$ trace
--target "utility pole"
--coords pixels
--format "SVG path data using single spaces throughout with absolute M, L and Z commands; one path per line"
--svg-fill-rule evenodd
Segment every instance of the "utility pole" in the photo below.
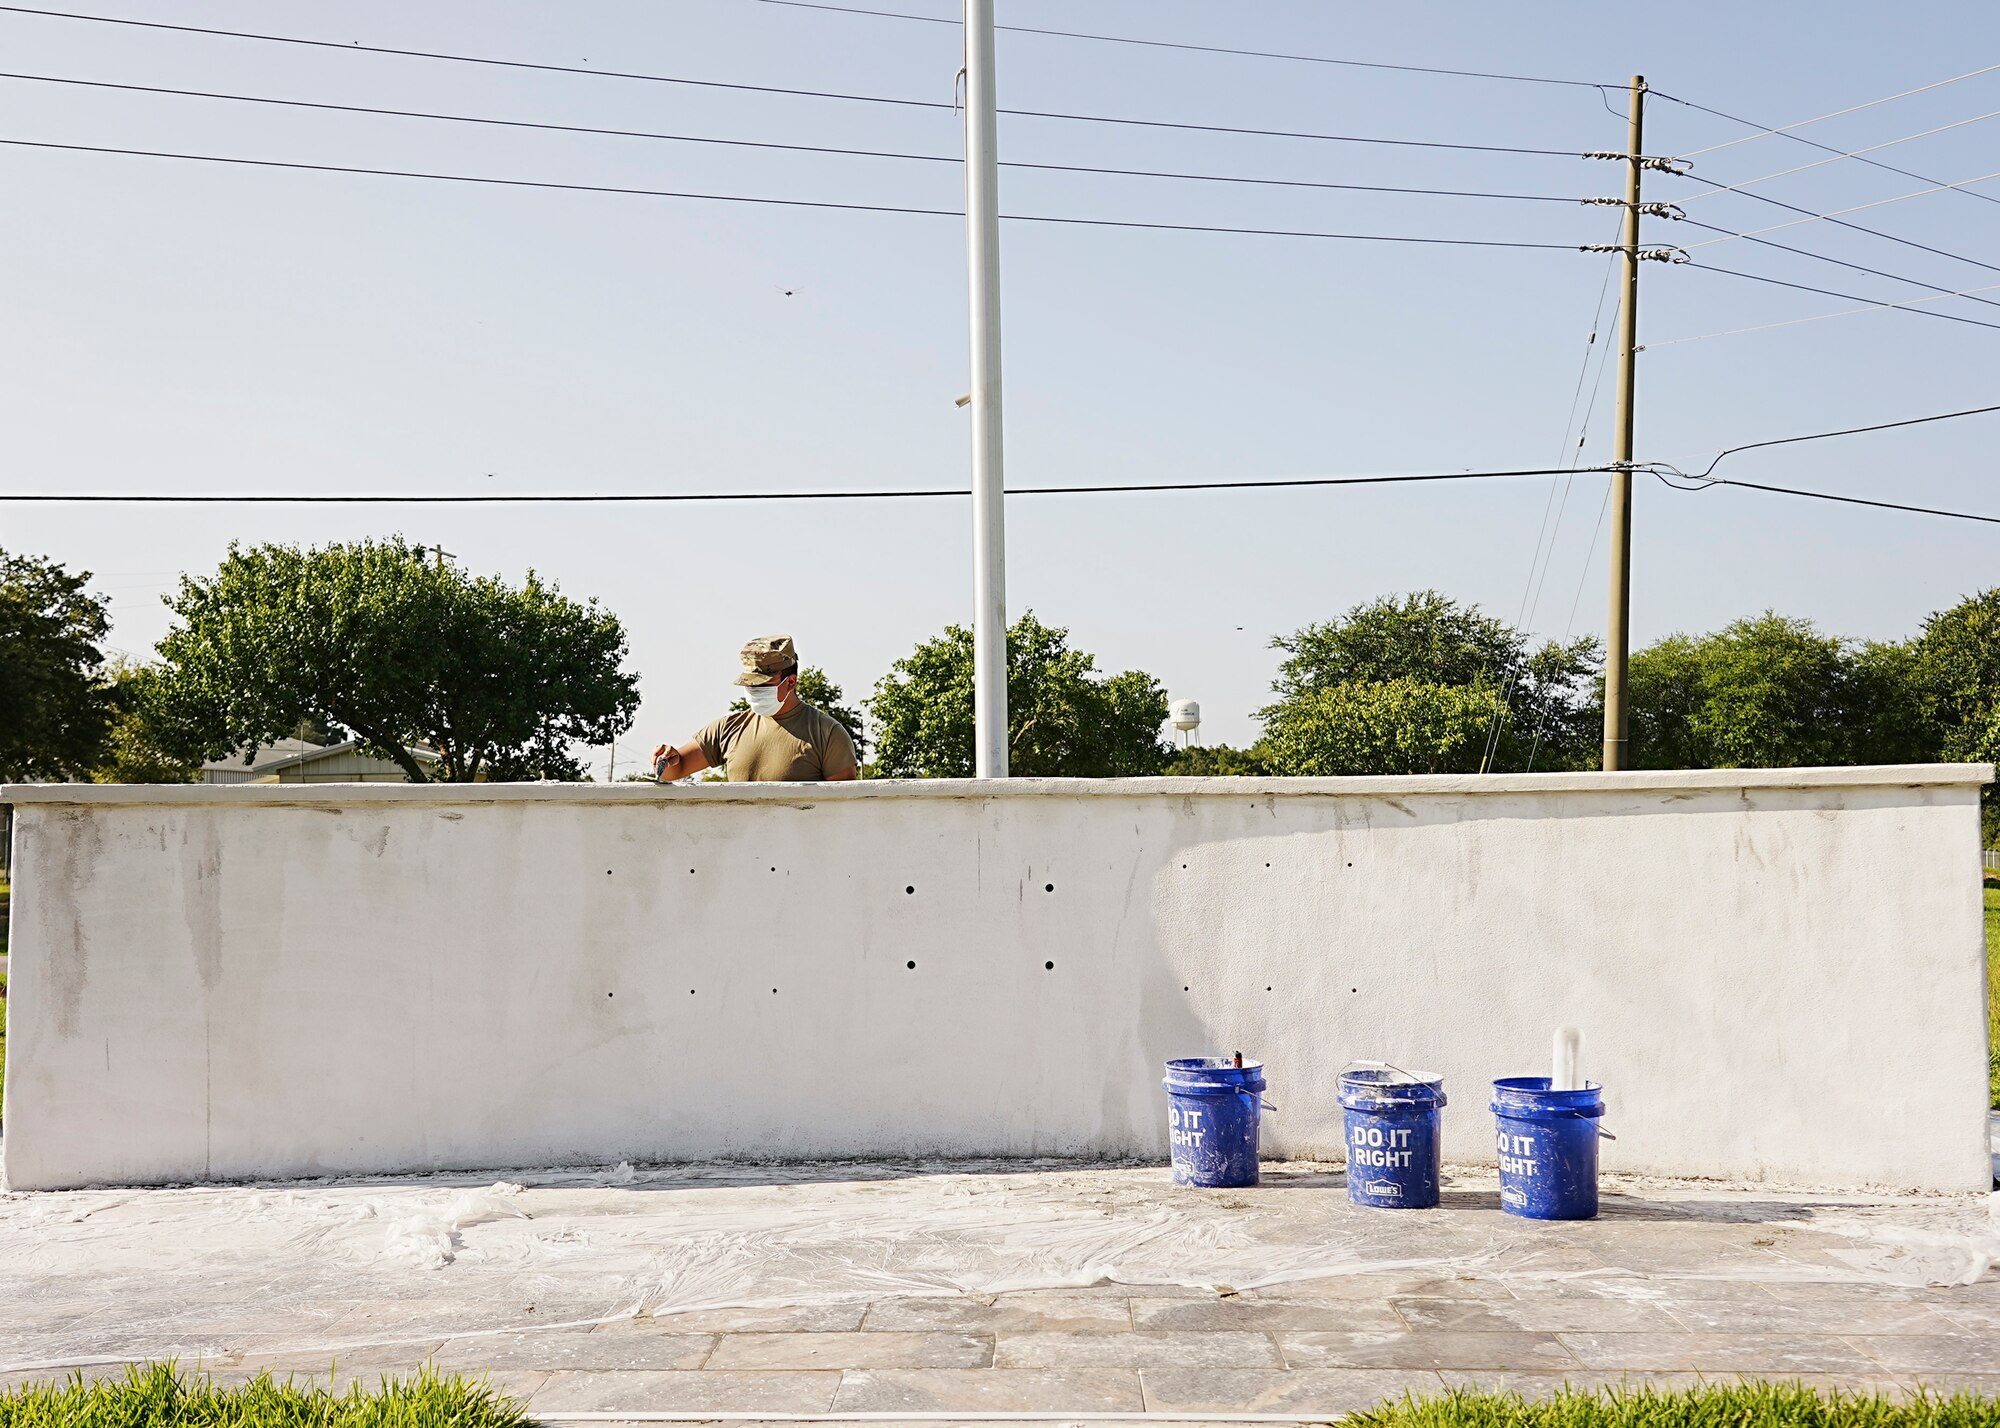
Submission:
M 1629 706 L 1628 701 L 1632 469 L 1634 438 L 1638 273 L 1641 260 L 1640 240 L 1643 108 L 1646 85 L 1642 75 L 1631 80 L 1627 175 L 1622 247 L 1625 261 L 1624 284 L 1620 312 L 1620 363 L 1610 504 L 1609 609 L 1607 632 L 1602 768 L 1607 772 L 1628 767 Z
M 975 772 L 982 779 L 1008 776 L 1007 635 L 1005 587 L 1004 486 L 999 268 L 997 129 L 994 52 L 994 0 L 964 0 L 966 102 L 965 181 L 970 304 L 970 343 L 974 573 L 974 654 Z

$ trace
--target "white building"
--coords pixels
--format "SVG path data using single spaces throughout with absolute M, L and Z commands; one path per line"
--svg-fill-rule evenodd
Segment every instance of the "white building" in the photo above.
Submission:
M 265 783 L 407 783 L 407 773 L 396 763 L 361 752 L 359 740 L 349 740 L 327 747 L 295 739 L 257 748 L 247 763 L 241 755 L 207 762 L 201 767 L 201 782 L 212 784 Z M 411 750 L 418 763 L 427 767 L 437 762 L 439 755 L 426 749 Z

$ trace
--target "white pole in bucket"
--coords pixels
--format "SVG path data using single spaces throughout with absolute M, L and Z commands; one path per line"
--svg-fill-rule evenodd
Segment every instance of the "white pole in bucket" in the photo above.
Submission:
M 1562 1026 L 1555 1031 L 1553 1039 L 1550 1090 L 1555 1091 L 1582 1090 L 1583 1084 L 1580 1066 L 1581 1060 L 1582 1032 L 1574 1026 Z

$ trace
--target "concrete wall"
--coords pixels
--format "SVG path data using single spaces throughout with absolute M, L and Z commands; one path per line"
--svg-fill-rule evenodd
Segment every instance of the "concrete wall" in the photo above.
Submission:
M 1163 1059 L 1240 1050 L 1270 1067 L 1269 1153 L 1339 1157 L 1335 1072 L 1357 1056 L 1446 1073 L 1448 1157 L 1491 1160 L 1490 1078 L 1543 1071 L 1555 1024 L 1584 1027 L 1588 1070 L 1608 1086 L 1608 1169 L 1811 1184 L 1984 1189 L 1986 1056 L 1975 765 L 1919 768 L 1301 781 L 1240 780 L 809 786 L 35 787 L 0 790 L 18 808 L 3 1160 L 11 1189 L 709 1157 L 1163 1155 Z

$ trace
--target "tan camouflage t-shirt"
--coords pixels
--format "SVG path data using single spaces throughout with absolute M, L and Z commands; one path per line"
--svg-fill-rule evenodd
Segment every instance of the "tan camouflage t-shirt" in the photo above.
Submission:
M 852 738 L 840 721 L 803 701 L 791 712 L 775 717 L 760 716 L 747 709 L 731 712 L 702 729 L 695 740 L 711 767 L 726 768 L 728 781 L 820 781 L 854 771 L 859 763 Z

